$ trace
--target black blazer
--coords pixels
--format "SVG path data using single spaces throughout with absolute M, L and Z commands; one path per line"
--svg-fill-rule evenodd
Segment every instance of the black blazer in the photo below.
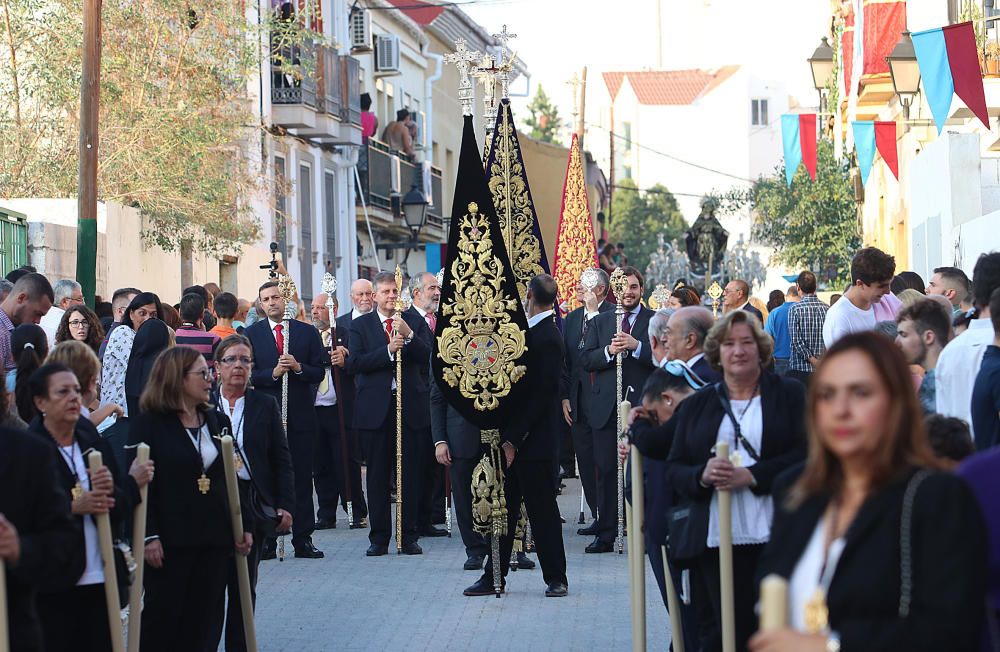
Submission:
M 590 398 L 584 402 L 588 404 L 590 425 L 595 428 L 606 428 L 615 418 L 617 407 L 620 399 L 616 396 L 616 363 L 614 358 L 609 362 L 606 357 L 605 350 L 617 330 L 618 324 L 616 313 L 612 310 L 594 317 L 586 335 L 584 351 L 581 356 L 583 371 L 596 372 Z M 623 390 L 626 394 L 625 399 L 638 404 L 645 381 L 654 368 L 647 332 L 650 319 L 654 312 L 641 306 L 631 329 L 631 335 L 641 343 L 639 358 L 627 354 L 623 361 Z M 634 392 L 628 394 L 630 385 Z
M 722 381 L 722 375 L 709 364 L 707 357 L 703 356 L 694 364 L 690 367 L 692 371 L 698 375 L 701 379 L 707 383 L 711 384 Z
M 267 504 L 294 514 L 294 475 L 287 440 L 281 423 L 280 410 L 277 402 L 273 397 L 258 390 L 248 389 L 245 395 L 243 421 L 243 453 L 246 457 L 255 487 Z M 216 402 L 220 407 L 223 399 L 220 395 Z M 225 418 L 222 408 L 218 407 L 219 415 Z
M 289 351 L 303 368 L 300 374 L 289 372 L 289 396 L 288 401 L 289 431 L 312 430 L 317 426 L 314 405 L 317 388 L 324 375 L 324 350 L 318 331 L 313 327 L 295 320 L 289 320 L 289 329 L 291 337 Z M 282 383 L 281 379 L 273 380 L 272 373 L 278 358 L 277 346 L 268 319 L 263 319 L 248 327 L 244 334 L 251 341 L 255 365 L 251 375 L 253 387 L 275 398 L 280 404 Z
M 433 443 L 444 442 L 448 444 L 450 455 L 458 459 L 478 460 L 482 454 L 480 429 L 466 419 L 448 403 L 436 382 L 430 382 L 430 408 L 431 438 Z
M 741 309 L 755 315 L 758 319 L 759 323 L 763 326 L 764 322 L 764 319 L 761 311 L 748 302 Z
M 228 417 L 212 409 L 202 411 L 208 425 L 212 443 L 220 453 L 205 473 L 210 480 L 209 493 L 201 494 L 197 486 L 197 481 L 202 472 L 202 460 L 176 414 L 145 412 L 132 422 L 130 428 L 130 444 L 147 443 L 150 447 L 150 457 L 156 464 L 156 475 L 148 490 L 147 524 L 146 537 L 158 536 L 164 547 L 232 547 L 234 539 L 229 516 L 227 492 L 219 438 L 224 427 L 232 431 Z M 253 517 L 247 506 L 242 505 L 244 531 L 252 532 L 254 528 Z
M 561 398 L 569 400 L 574 421 L 578 419 L 581 394 L 586 398 L 591 387 L 589 372 L 584 371 L 582 363 L 583 348 L 580 347 L 583 336 L 583 326 L 586 314 L 586 306 L 581 306 L 568 314 L 563 322 L 563 337 L 565 356 L 565 361 L 562 381 Z M 598 307 L 598 313 L 614 311 L 615 305 L 603 300 Z
M 377 309 L 352 321 L 350 338 L 351 350 L 345 366 L 354 375 L 357 406 L 365 407 L 354 411 L 353 424 L 356 429 L 375 430 L 382 426 L 396 402 L 390 390 L 395 374 L 396 364 L 388 352 L 385 333 Z M 429 405 L 430 341 L 425 337 L 429 330 L 424 320 L 414 311 L 405 311 L 401 317 L 414 332 L 413 339 L 402 348 L 403 374 L 403 415 L 406 425 L 413 428 L 427 428 L 430 423 Z
M 934 473 L 923 480 L 913 501 L 911 537 L 912 600 L 909 615 L 901 619 L 898 614 L 901 588 L 901 520 L 904 492 L 913 471 L 908 471 L 864 501 L 846 534 L 846 543 L 827 594 L 830 628 L 839 634 L 843 649 L 862 652 L 892 650 L 915 652 L 961 652 L 978 650 L 985 606 L 987 574 L 986 531 L 974 497 L 962 480 L 950 474 Z M 759 578 L 771 573 L 790 578 L 831 497 L 821 493 L 808 498 L 794 511 L 777 502 L 771 536 L 758 565 Z
M 16 565 L 8 565 L 6 575 L 10 643 L 13 651 L 43 649 L 43 633 L 36 606 L 36 593 L 40 590 L 55 591 L 73 587 L 85 570 L 85 558 L 79 551 L 83 532 L 77 520 L 71 517 L 70 496 L 59 480 L 58 462 L 50 446 L 33 433 L 0 428 L 0 513 L 17 528 L 20 544 L 20 557 Z
M 339 387 L 337 403 L 343 408 L 345 428 L 352 429 L 355 395 L 354 376 L 348 370 L 345 362 L 345 367 L 335 367 L 332 372 L 339 377 Z M 352 319 L 352 312 L 348 313 L 337 318 L 335 324 L 336 341 L 338 346 L 342 346 L 348 349 L 349 355 L 353 353 L 350 340 L 350 335 Z
M 529 388 L 525 395 L 525 406 L 512 416 L 512 422 L 503 430 L 501 438 L 515 445 L 518 459 L 534 461 L 555 460 L 558 453 L 559 440 L 565 428 L 560 399 L 557 392 L 562 371 L 564 354 L 562 337 L 552 317 L 546 317 L 529 329 L 527 335 L 528 354 L 527 361 Z
M 658 458 L 664 451 L 663 443 L 669 443 L 668 478 L 675 494 L 676 504 L 690 504 L 692 512 L 699 511 L 697 522 L 707 529 L 709 507 L 714 488 L 701 486 L 700 479 L 717 439 L 718 431 L 725 414 L 715 386 L 708 386 L 683 401 L 667 424 L 659 445 L 648 441 L 645 453 Z M 805 399 L 804 388 L 799 382 L 762 371 L 760 379 L 760 390 L 763 421 L 763 438 L 759 452 L 761 459 L 750 469 L 757 484 L 750 490 L 759 495 L 771 494 L 775 476 L 805 458 L 806 450 L 804 411 Z M 707 535 L 706 530 L 692 533 L 703 545 Z

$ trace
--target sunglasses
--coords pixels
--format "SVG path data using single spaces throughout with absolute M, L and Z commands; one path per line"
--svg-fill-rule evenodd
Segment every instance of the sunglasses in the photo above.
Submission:
M 678 360 L 671 360 L 662 367 L 665 371 L 676 377 L 683 377 L 692 389 L 697 390 L 705 386 L 707 383 L 688 367 L 685 363 Z

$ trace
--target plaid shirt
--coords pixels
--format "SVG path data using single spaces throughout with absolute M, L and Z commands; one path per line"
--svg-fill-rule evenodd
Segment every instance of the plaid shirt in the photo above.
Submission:
M 11 345 L 11 332 L 15 329 L 14 325 L 7 314 L 0 308 L 0 357 L 2 357 L 5 371 L 10 371 L 14 369 L 16 365 L 13 359 Z
M 789 311 L 788 324 L 792 347 L 789 369 L 804 372 L 812 372 L 813 368 L 809 361 L 810 357 L 820 358 L 825 349 L 823 339 L 823 327 L 828 307 L 814 295 L 804 295 L 801 300 L 794 304 Z

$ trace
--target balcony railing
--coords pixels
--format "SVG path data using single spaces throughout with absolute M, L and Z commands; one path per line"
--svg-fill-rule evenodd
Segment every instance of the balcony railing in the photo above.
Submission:
M 358 60 L 346 55 L 338 55 L 335 50 L 324 46 L 304 46 L 291 45 L 278 47 L 271 66 L 271 100 L 274 105 L 304 105 L 348 123 L 360 126 L 360 64 Z
M 383 142 L 369 138 L 367 150 L 367 172 L 362 164 L 358 166 L 363 188 L 365 201 L 368 205 L 391 211 L 393 194 L 405 195 L 416 181 L 418 189 L 424 190 L 421 165 L 414 162 L 403 153 L 393 150 Z M 443 229 L 444 201 L 442 189 L 442 172 L 438 167 L 430 166 L 432 196 L 427 215 L 427 224 Z

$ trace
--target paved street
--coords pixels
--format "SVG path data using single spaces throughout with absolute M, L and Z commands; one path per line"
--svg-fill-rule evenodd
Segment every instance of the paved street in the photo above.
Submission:
M 258 590 L 257 630 L 260 649 L 265 652 L 339 650 L 521 650 L 627 650 L 632 646 L 626 557 L 615 554 L 586 555 L 583 548 L 592 538 L 576 535 L 579 506 L 579 482 L 570 479 L 560 499 L 568 561 L 569 597 L 545 598 L 540 568 L 509 574 L 505 597 L 466 598 L 460 594 L 480 573 L 462 570 L 465 554 L 456 528 L 452 538 L 421 539 L 424 555 L 416 557 L 390 555 L 366 559 L 367 530 L 345 530 L 346 518 L 342 515 L 339 529 L 315 533 L 314 543 L 327 554 L 324 560 L 287 560 L 262 562 Z M 648 649 L 666 651 L 669 638 L 667 617 L 647 563 Z

